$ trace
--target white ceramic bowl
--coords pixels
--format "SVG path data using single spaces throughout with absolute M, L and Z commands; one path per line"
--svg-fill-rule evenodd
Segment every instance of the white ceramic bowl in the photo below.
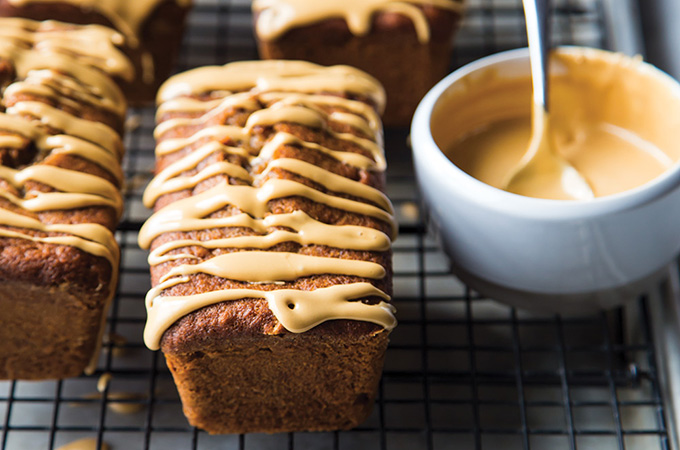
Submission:
M 516 306 L 555 312 L 579 312 L 613 307 L 637 295 L 659 276 L 680 251 L 680 165 L 676 164 L 663 175 L 636 189 L 590 201 L 560 201 L 529 198 L 505 192 L 480 182 L 459 169 L 444 155 L 433 137 L 431 123 L 446 112 L 441 99 L 466 80 L 491 68 L 497 76 L 528 77 L 530 73 L 527 49 L 518 49 L 493 55 L 464 66 L 437 84 L 425 97 L 415 113 L 411 133 L 415 170 L 422 197 L 429 211 L 430 228 L 440 240 L 451 261 L 453 271 L 467 284 L 484 294 Z M 668 85 L 668 95 L 676 95 L 680 103 L 680 85 L 670 77 L 645 63 L 641 69 Z M 567 48 L 562 51 L 597 51 L 590 49 Z M 680 129 L 667 130 L 676 135 L 680 146 Z

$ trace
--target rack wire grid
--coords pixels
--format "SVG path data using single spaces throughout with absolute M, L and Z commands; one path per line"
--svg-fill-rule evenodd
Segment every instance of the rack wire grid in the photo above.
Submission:
M 137 231 L 150 212 L 141 205 L 141 195 L 154 167 L 153 108 L 132 111 L 126 141 L 129 152 L 125 162 L 127 180 L 125 216 L 117 236 L 122 248 L 122 266 L 118 293 L 109 316 L 105 342 L 95 375 L 50 382 L 0 382 L 0 447 L 5 450 L 54 448 L 83 437 L 93 437 L 100 449 L 105 442 L 114 449 L 345 449 L 368 448 L 393 449 L 667 449 L 673 447 L 657 366 L 663 355 L 655 352 L 647 297 L 624 310 L 576 317 L 533 314 L 502 305 L 473 292 L 450 274 L 447 260 L 435 241 L 429 238 L 420 208 L 404 129 L 386 129 L 386 147 L 389 161 L 388 192 L 396 207 L 401 233 L 394 245 L 394 293 L 400 323 L 392 337 L 373 414 L 366 423 L 353 430 L 340 432 L 211 436 L 188 425 L 181 411 L 181 404 L 163 357 L 146 349 L 141 341 L 145 319 L 144 296 L 150 284 L 145 252 L 136 247 Z M 198 2 L 192 13 L 179 69 L 257 57 L 248 0 Z M 521 0 L 469 0 L 466 16 L 456 42 L 452 68 L 493 52 L 526 45 Z M 610 47 L 604 0 L 554 1 L 554 36 L 555 42 L 600 47 Z M 101 374 L 111 374 L 111 380 L 103 394 L 96 392 Z

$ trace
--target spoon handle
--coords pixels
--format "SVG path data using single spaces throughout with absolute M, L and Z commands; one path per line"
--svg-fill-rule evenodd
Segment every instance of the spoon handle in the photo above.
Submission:
M 543 106 L 545 111 L 548 111 L 548 73 L 550 45 L 550 0 L 523 0 L 529 46 L 532 76 L 534 86 L 533 89 L 533 95 L 534 103 Z

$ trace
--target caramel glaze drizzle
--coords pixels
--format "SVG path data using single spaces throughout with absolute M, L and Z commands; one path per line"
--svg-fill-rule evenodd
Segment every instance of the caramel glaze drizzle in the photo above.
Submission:
M 71 108 L 79 109 L 78 103 L 83 102 L 110 111 L 121 117 L 126 113 L 126 104 L 123 94 L 110 77 L 118 76 L 130 80 L 134 75 L 134 69 L 131 62 L 117 47 L 122 41 L 122 37 L 117 33 L 104 27 L 94 25 L 78 26 L 51 21 L 39 22 L 26 19 L 0 18 L 0 58 L 8 60 L 13 63 L 18 81 L 6 88 L 5 96 L 25 93 L 52 98 L 58 97 L 66 101 Z
M 251 90 L 260 92 L 312 94 L 326 92 L 336 92 L 339 84 L 345 88 L 345 92 L 365 95 L 374 105 L 379 112 L 383 112 L 385 107 L 385 91 L 376 79 L 357 69 L 347 66 L 324 67 L 301 61 L 286 62 L 282 61 L 248 61 L 229 64 L 225 66 L 209 66 L 191 70 L 175 76 L 161 87 L 156 100 L 160 104 L 183 96 L 214 91 L 226 91 L 231 92 Z M 225 89 L 225 75 L 228 79 L 229 87 Z M 256 69 L 259 73 L 255 74 Z
M 113 76 L 118 76 L 130 82 L 134 77 L 134 71 L 128 58 L 117 47 L 124 44 L 124 37 L 112 29 L 98 25 L 88 25 L 75 28 L 64 28 L 65 24 L 52 21 L 37 22 L 19 18 L 5 18 L 0 29 L 0 39 L 17 41 L 46 53 L 77 54 L 81 62 L 98 69 Z
M 327 224 L 319 221 L 300 210 L 276 215 L 269 210 L 269 201 L 289 197 L 302 197 L 333 208 L 374 218 L 388 225 L 394 238 L 397 229 L 391 203 L 380 190 L 296 158 L 274 158 L 274 151 L 286 145 L 318 152 L 346 165 L 367 171 L 380 172 L 385 169 L 381 124 L 375 108 L 363 102 L 326 93 L 349 94 L 374 101 L 376 109 L 383 108 L 384 92 L 376 81 L 358 70 L 339 66 L 326 68 L 303 62 L 262 61 L 234 63 L 225 66 L 197 69 L 171 78 L 159 91 L 159 101 L 156 154 L 166 161 L 145 191 L 144 204 L 151 208 L 165 195 L 193 189 L 216 175 L 239 181 L 234 185 L 223 181 L 200 193 L 170 203 L 157 210 L 140 230 L 139 243 L 142 248 L 152 248 L 148 262 L 153 266 L 175 261 L 146 296 L 148 318 L 144 336 L 147 347 L 158 350 L 163 333 L 178 319 L 209 304 L 248 298 L 264 299 L 282 326 L 292 332 L 304 332 L 327 320 L 348 319 L 372 322 L 390 330 L 396 323 L 389 296 L 369 281 L 383 279 L 387 272 L 382 265 L 369 261 L 264 250 L 285 242 L 373 252 L 389 251 L 391 238 L 382 231 L 364 226 Z M 257 150 L 250 147 L 259 130 L 281 123 L 295 124 L 323 131 L 330 137 L 359 149 L 361 153 L 327 148 L 282 131 L 274 132 Z M 267 291 L 253 288 L 219 290 L 184 296 L 167 295 L 167 289 L 189 282 L 196 273 L 253 284 L 269 284 Z M 181 239 L 155 244 L 154 240 L 167 233 L 186 232 L 230 227 L 246 228 L 255 233 L 210 240 Z M 325 274 L 354 277 L 366 280 L 305 291 L 279 287 L 298 278 Z M 218 119 L 228 109 L 247 113 L 246 126 L 225 125 Z M 300 176 L 322 186 L 324 192 L 296 181 L 268 176 L 276 169 Z M 220 252 L 205 261 L 191 253 L 190 246 L 208 250 L 239 249 L 232 252 Z M 230 156 L 226 162 L 203 163 L 218 153 Z M 215 213 L 229 206 L 239 211 L 231 215 L 215 217 Z M 333 121 L 354 132 L 334 132 L 328 125 Z M 371 305 L 359 300 L 369 298 L 379 300 Z
M 425 45 L 430 39 L 430 29 L 427 19 L 420 6 L 428 5 L 460 13 L 463 7 L 463 0 L 328 0 L 311 2 L 307 0 L 253 0 L 252 5 L 253 12 L 257 14 L 256 32 L 259 38 L 268 41 L 275 40 L 294 28 L 309 25 L 333 18 L 341 18 L 345 20 L 349 29 L 354 35 L 361 36 L 367 34 L 370 30 L 374 15 L 379 12 L 388 12 L 401 14 L 409 18 L 413 23 L 419 42 Z
M 112 299 L 117 278 L 119 250 L 112 232 L 104 226 L 94 223 L 44 223 L 28 214 L 56 210 L 68 210 L 87 207 L 105 207 L 114 209 L 119 217 L 122 213 L 122 198 L 118 188 L 124 183 L 120 162 L 124 152 L 120 135 L 107 125 L 75 116 L 82 110 L 81 101 L 115 113 L 122 121 L 126 108 L 122 94 L 108 75 L 130 75 L 132 67 L 115 46 L 120 40 L 120 35 L 103 27 L 66 25 L 55 22 L 36 22 L 25 19 L 0 19 L 0 57 L 9 61 L 16 70 L 16 80 L 4 89 L 3 98 L 19 99 L 0 114 L 0 147 L 21 151 L 30 143 L 37 149 L 36 163 L 20 168 L 0 166 L 0 178 L 7 187 L 0 191 L 0 196 L 14 206 L 12 210 L 0 207 L 0 237 L 22 239 L 49 244 L 70 246 L 107 260 L 113 269 L 107 304 Z M 38 162 L 50 155 L 58 153 L 72 155 L 94 163 L 109 173 L 115 184 L 99 176 Z M 39 101 L 22 99 L 52 98 L 76 111 L 72 113 Z M 38 182 L 50 188 L 49 192 L 25 189 L 28 180 Z
M 84 10 L 93 10 L 99 13 L 108 19 L 114 27 L 127 37 L 131 45 L 138 46 L 141 27 L 152 12 L 163 0 L 8 0 L 10 4 L 20 7 L 32 3 L 67 3 L 78 6 Z M 189 7 L 191 4 L 191 0 L 175 0 L 177 4 L 183 7 Z
M 141 44 L 140 38 L 142 27 L 150 15 L 162 1 L 173 1 L 183 8 L 189 8 L 194 0 L 7 0 L 10 4 L 19 7 L 34 3 L 68 3 L 79 7 L 85 11 L 95 11 L 105 17 L 115 29 L 122 33 L 121 44 L 124 38 L 125 43 L 132 48 L 138 48 Z M 140 74 L 142 82 L 148 85 L 153 84 L 155 80 L 155 62 L 151 52 L 144 50 L 141 54 L 141 61 Z M 133 81 L 133 75 L 123 77 L 128 81 Z M 92 56 L 97 54 L 96 49 L 92 48 Z

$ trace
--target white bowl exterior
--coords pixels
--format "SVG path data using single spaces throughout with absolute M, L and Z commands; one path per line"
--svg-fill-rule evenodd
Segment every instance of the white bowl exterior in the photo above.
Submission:
M 502 53 L 477 61 L 454 72 L 433 88 L 421 103 L 415 115 L 411 130 L 414 164 L 420 190 L 442 242 L 453 263 L 476 277 L 513 290 L 550 295 L 584 294 L 612 290 L 643 279 L 660 270 L 672 260 L 680 250 L 680 165 L 676 166 L 657 180 L 634 190 L 589 202 L 566 202 L 534 199 L 511 194 L 491 187 L 469 176 L 449 161 L 433 140 L 430 128 L 433 108 L 445 90 L 469 73 L 493 66 L 501 74 L 529 74 L 528 50 L 522 49 Z

